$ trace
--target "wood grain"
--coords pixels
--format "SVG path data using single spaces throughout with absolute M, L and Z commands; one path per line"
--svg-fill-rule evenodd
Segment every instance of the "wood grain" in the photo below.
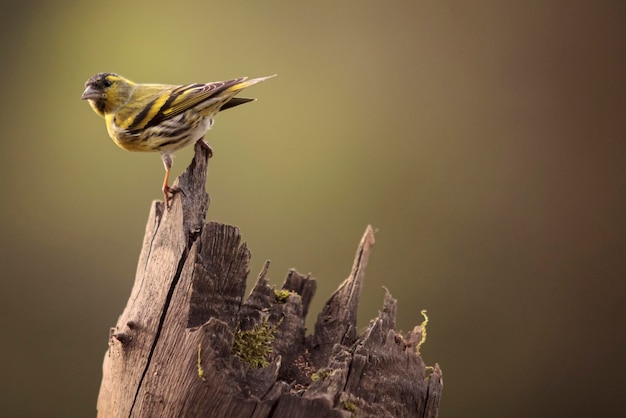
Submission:
M 154 202 L 151 207 L 133 288 L 126 307 L 113 328 L 103 364 L 103 376 L 97 405 L 98 417 L 383 417 L 436 417 L 443 387 L 441 370 L 437 364 L 429 374 L 416 348 L 421 338 L 421 326 L 404 336 L 395 331 L 396 301 L 387 291 L 380 313 L 359 336 L 356 329 L 357 308 L 367 262 L 374 243 L 374 232 L 368 225 L 358 247 L 352 270 L 347 278 L 331 296 L 318 316 L 313 335 L 305 337 L 305 321 L 316 287 L 315 279 L 291 270 L 279 290 L 272 287 L 266 279 L 269 262 L 265 265 L 248 297 L 244 297 L 250 253 L 237 227 L 212 222 L 204 223 L 210 199 L 205 190 L 208 162 L 206 150 L 197 144 L 194 161 L 173 185 L 183 191 L 175 195 L 170 209 L 166 210 L 162 202 Z M 236 334 L 256 330 L 259 326 L 276 327 L 271 352 L 266 355 L 266 367 L 254 368 L 231 351 Z

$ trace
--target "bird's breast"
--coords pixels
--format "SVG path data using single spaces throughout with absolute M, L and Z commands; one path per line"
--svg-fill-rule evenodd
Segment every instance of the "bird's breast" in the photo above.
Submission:
M 175 117 L 162 121 L 158 124 L 147 128 L 136 131 L 131 131 L 121 127 L 116 120 L 114 115 L 107 115 L 105 118 L 107 122 L 107 129 L 110 136 L 115 143 L 120 147 L 129 151 L 172 153 L 202 138 L 211 127 L 213 123 L 212 117 L 203 117 L 195 113 L 186 112 Z

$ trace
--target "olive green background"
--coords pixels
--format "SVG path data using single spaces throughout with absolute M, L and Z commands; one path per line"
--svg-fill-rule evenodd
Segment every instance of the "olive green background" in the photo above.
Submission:
M 85 80 L 100 71 L 115 71 L 135 81 L 179 84 L 279 73 L 278 77 L 250 88 L 245 94 L 260 101 L 221 114 L 207 138 L 214 148 L 207 187 L 212 199 L 208 219 L 238 225 L 252 252 L 251 282 L 266 259 L 271 259 L 270 282 L 279 285 L 290 267 L 319 279 L 310 324 L 324 301 L 349 272 L 356 246 L 368 222 L 378 230 L 365 281 L 359 316 L 359 328 L 378 313 L 386 286 L 398 301 L 398 327 L 406 331 L 421 321 L 420 309 L 427 309 L 431 319 L 422 355 L 427 364 L 440 363 L 445 375 L 440 417 L 562 417 L 621 416 L 625 384 L 626 172 L 625 122 L 626 116 L 626 7 L 624 2 L 529 1 L 227 1 L 113 2 L 57 1 L 3 1 L 0 11 L 2 186 L 0 214 L 1 258 L 0 411 L 7 417 L 93 417 L 107 338 L 129 295 L 151 200 L 161 198 L 162 165 L 158 154 L 129 153 L 116 147 L 106 134 L 104 122 L 80 98 Z M 177 153 L 173 174 L 178 176 L 191 160 L 191 149 Z

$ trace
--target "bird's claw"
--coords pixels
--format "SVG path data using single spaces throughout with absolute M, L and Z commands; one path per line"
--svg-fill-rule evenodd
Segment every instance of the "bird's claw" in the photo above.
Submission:
M 177 193 L 181 193 L 184 197 L 185 195 L 184 191 L 180 188 L 175 186 L 174 187 L 164 186 L 163 190 L 166 208 L 169 210 L 171 207 L 172 200 L 174 196 Z

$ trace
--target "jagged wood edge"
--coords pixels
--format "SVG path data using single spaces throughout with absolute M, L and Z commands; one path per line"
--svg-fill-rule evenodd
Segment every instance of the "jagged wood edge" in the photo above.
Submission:
M 357 340 L 356 335 L 356 311 L 365 268 L 373 242 L 373 231 L 369 226 L 360 244 L 350 276 L 331 297 L 318 317 L 315 335 L 307 342 L 304 338 L 304 319 L 315 290 L 315 280 L 291 270 L 282 288 L 294 292 L 284 304 L 276 302 L 265 278 L 269 264 L 265 266 L 249 298 L 242 304 L 245 275 L 236 274 L 240 284 L 231 301 L 233 309 L 220 318 L 212 317 L 189 335 L 195 336 L 187 342 L 187 351 L 193 351 L 186 378 L 197 384 L 202 381 L 204 390 L 195 390 L 190 399 L 185 399 L 187 417 L 195 411 L 201 416 L 209 411 L 232 416 L 281 416 L 286 413 L 297 417 L 316 416 L 344 416 L 346 402 L 360 409 L 362 416 L 387 416 L 385 405 L 368 403 L 365 397 L 358 396 L 359 376 L 368 365 L 362 361 L 367 345 L 370 350 L 388 345 L 414 349 L 413 341 L 403 341 L 401 336 L 395 334 L 395 301 L 387 293 L 382 313 Z M 138 269 L 136 284 L 142 280 L 160 231 L 169 228 L 167 218 L 182 221 L 178 250 L 179 258 L 159 326 L 164 326 L 164 313 L 174 291 L 185 292 L 176 282 L 181 274 L 196 274 L 202 258 L 194 255 L 201 254 L 209 239 L 202 234 L 213 227 L 226 232 L 236 243 L 228 248 L 245 258 L 241 260 L 246 266 L 249 258 L 245 244 L 240 245 L 239 230 L 220 224 L 209 224 L 209 228 L 204 227 L 204 218 L 209 202 L 204 188 L 208 158 L 196 146 L 196 156 L 190 167 L 179 179 L 183 193 L 175 195 L 171 211 L 166 211 L 158 201 L 152 207 Z M 232 337 L 232 315 L 235 311 L 240 325 L 251 325 L 267 316 L 275 323 L 281 321 L 270 366 L 252 371 L 231 355 Z M 402 416 L 436 416 L 442 386 L 440 369 L 437 364 L 429 379 L 418 379 L 418 383 L 428 381 L 428 388 L 418 405 L 422 411 L 395 411 Z M 138 323 L 123 321 L 123 313 L 111 341 L 110 355 L 114 350 L 128 351 L 129 345 L 142 339 L 133 334 L 154 334 L 142 329 Z M 310 351 L 316 352 L 315 365 L 331 371 L 331 376 L 310 384 L 311 371 L 315 369 Z M 211 381 L 189 378 L 197 374 L 200 366 L 208 370 Z M 143 405 L 158 406 L 159 402 L 136 393 L 135 399 L 140 398 Z M 196 365 L 195 344 L 206 349 L 198 353 L 199 361 Z M 325 320 L 334 313 L 343 320 L 339 321 Z M 198 274 L 192 282 L 201 281 L 204 274 Z M 149 407 L 147 413 L 155 413 L 160 410 Z M 190 305 L 188 321 L 194 309 Z M 149 365 L 154 346 L 147 359 Z M 378 383 L 374 390 L 385 386 Z M 118 332 L 125 326 L 127 332 Z M 291 386 L 283 380 L 292 380 Z M 142 378 L 148 373 L 145 367 Z M 327 347 L 320 351 L 321 344 Z M 416 376 L 405 376 L 411 380 Z M 122 413 L 116 416 L 129 416 Z
M 315 331 L 309 342 L 313 361 L 317 367 L 325 367 L 336 343 L 346 346 L 352 345 L 356 338 L 356 324 L 358 305 L 360 293 L 366 268 L 372 248 L 375 242 L 373 228 L 368 225 L 358 247 L 350 275 L 339 287 L 327 301 L 319 315 L 314 327 Z

